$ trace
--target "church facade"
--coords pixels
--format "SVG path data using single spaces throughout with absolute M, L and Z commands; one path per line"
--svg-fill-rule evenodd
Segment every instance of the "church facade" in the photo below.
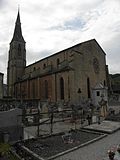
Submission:
M 30 100 L 43 101 L 60 102 L 58 101 L 77 103 L 81 98 L 92 99 L 92 92 L 97 84 L 102 84 L 103 86 L 107 86 L 106 63 L 106 54 L 98 43 L 95 39 L 93 39 L 83 42 L 71 47 L 61 51 L 53 54 L 30 65 L 26 66 L 26 53 L 25 42 L 22 34 L 19 11 L 18 13 L 14 33 L 12 40 L 10 44 L 9 56 L 8 65 L 8 70 L 7 74 L 8 78 L 8 90 L 9 96 L 15 97 L 17 99 Z

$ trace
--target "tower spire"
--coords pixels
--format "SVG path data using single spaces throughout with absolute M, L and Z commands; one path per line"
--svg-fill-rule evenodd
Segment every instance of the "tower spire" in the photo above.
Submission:
M 19 9 L 18 7 L 18 12 L 16 22 L 16 24 L 20 24 L 21 26 L 20 18 L 20 14 Z
M 16 41 L 25 42 L 23 37 L 22 34 L 21 24 L 20 19 L 19 6 L 18 8 L 18 12 L 16 21 L 15 26 L 13 37 L 11 42 Z
M 15 26 L 13 37 L 10 44 L 9 55 L 8 64 L 7 77 L 8 91 L 8 95 L 14 97 L 15 95 L 15 84 L 23 75 L 26 65 L 26 49 L 25 44 L 26 44 L 22 35 L 22 31 L 21 27 L 20 16 L 19 8 L 18 7 L 18 12 L 16 21 Z

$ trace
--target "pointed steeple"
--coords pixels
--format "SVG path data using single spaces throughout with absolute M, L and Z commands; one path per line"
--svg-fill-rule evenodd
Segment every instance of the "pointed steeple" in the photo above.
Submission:
M 26 44 L 22 35 L 22 32 L 20 19 L 19 8 L 18 10 L 17 18 L 16 20 L 14 32 L 13 37 L 10 44 L 9 54 L 8 59 L 8 64 L 7 77 L 8 91 L 8 95 L 14 97 L 15 95 L 15 83 L 23 76 L 26 65 Z
M 19 8 L 18 10 L 17 19 L 16 20 L 14 32 L 13 37 L 11 41 L 11 42 L 16 41 L 24 42 L 25 44 L 25 41 L 22 35 L 22 31 L 21 26 L 20 17 Z
M 18 8 L 18 13 L 16 21 L 16 23 L 21 25 L 20 20 L 20 15 L 19 10 Z

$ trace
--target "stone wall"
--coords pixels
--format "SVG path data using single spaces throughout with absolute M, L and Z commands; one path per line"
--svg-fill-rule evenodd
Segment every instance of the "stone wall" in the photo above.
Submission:
M 17 109 L 12 109 L 8 111 L 4 111 L 0 112 L 0 141 L 6 141 L 6 135 L 8 140 L 9 141 L 11 142 L 19 140 L 23 138 L 23 132 L 22 121 L 22 117 L 18 115 L 22 115 L 22 113 L 21 109 L 15 108 Z

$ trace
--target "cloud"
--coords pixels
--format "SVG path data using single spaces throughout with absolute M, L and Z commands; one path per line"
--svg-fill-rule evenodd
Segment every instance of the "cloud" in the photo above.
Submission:
M 107 62 L 109 66 L 109 71 L 110 69 L 111 73 L 120 73 L 120 67 L 119 63 L 120 64 L 119 60 L 120 56 L 119 54 L 120 50 L 120 44 L 119 46 L 120 38 L 120 32 L 119 34 L 114 36 L 112 39 L 113 40 L 106 41 L 103 46 L 104 46 L 105 50 L 107 50 Z M 110 47 L 111 45 L 112 47 L 112 48 Z
M 8 82 L 7 81 L 7 69 L 6 71 L 7 65 L 7 53 L 3 53 L 5 54 L 0 55 L 0 72 L 3 73 L 4 73 L 4 83 Z
M 0 8 L 2 8 L 4 6 L 5 2 L 4 0 L 0 0 Z
M 83 21 L 80 17 L 76 17 L 67 21 L 65 21 L 63 25 L 54 26 L 49 29 L 52 30 L 64 30 L 62 31 L 67 30 L 82 30 L 80 29 L 84 28 L 85 23 L 84 20 Z

